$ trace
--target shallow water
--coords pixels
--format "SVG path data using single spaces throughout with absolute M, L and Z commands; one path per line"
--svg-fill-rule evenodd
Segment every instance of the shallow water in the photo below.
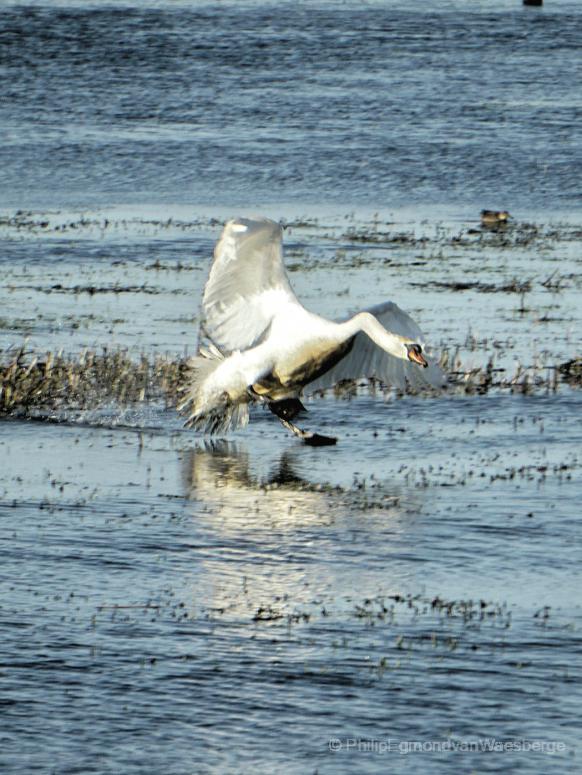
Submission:
M 260 412 L 246 434 L 212 444 L 194 440 L 171 412 L 152 409 L 146 417 L 127 416 L 119 427 L 6 422 L 0 426 L 2 457 L 2 529 L 4 541 L 1 665 L 4 673 L 4 735 L 19 742 L 19 753 L 3 755 L 11 771 L 43 771 L 48 758 L 63 772 L 127 772 L 316 771 L 415 771 L 423 765 L 435 772 L 495 771 L 500 764 L 513 771 L 577 771 L 580 660 L 580 582 L 579 546 L 580 430 L 564 434 L 565 418 L 581 410 L 579 392 L 556 398 L 405 399 L 391 406 L 370 398 L 318 403 L 317 421 L 331 424 L 343 437 L 336 449 L 307 449 L 282 436 L 275 420 Z M 556 754 L 524 753 L 404 754 L 407 741 L 441 742 L 452 740 L 555 741 L 565 749 Z M 356 739 L 398 746 L 389 752 L 345 750 Z M 329 753 L 330 740 L 341 739 L 344 751 Z
M 0 502 L 3 546 L 0 663 L 4 678 L 3 733 L 9 742 L 1 761 L 8 772 L 316 772 L 416 772 L 420 766 L 442 773 L 495 770 L 576 772 L 580 698 L 580 539 L 578 514 L 581 468 L 580 391 L 559 383 L 525 395 L 496 390 L 482 395 L 401 398 L 380 392 L 342 400 L 312 399 L 305 425 L 340 436 L 338 447 L 312 450 L 286 435 L 273 417 L 258 408 L 247 429 L 210 444 L 184 428 L 175 411 L 155 403 L 116 408 L 96 394 L 94 407 L 54 414 L 51 421 L 6 420 L 0 426 Z M 578 223 L 541 224 L 532 240 L 520 224 L 505 233 L 475 233 L 472 221 L 425 220 L 404 212 L 381 215 L 321 212 L 309 225 L 287 209 L 286 256 L 293 285 L 309 306 L 333 316 L 393 295 L 420 320 L 439 346 L 459 348 L 463 362 L 482 364 L 491 356 L 511 374 L 516 352 L 526 365 L 543 355 L 549 367 L 574 354 L 575 330 L 579 330 L 580 240 Z M 218 226 L 203 211 L 188 220 L 178 208 L 157 219 L 145 210 L 110 208 L 105 211 L 43 211 L 7 216 L 1 226 L 3 347 L 28 335 L 28 349 L 77 352 L 88 346 L 125 347 L 132 353 L 180 355 L 196 345 L 196 307 Z M 532 280 L 520 312 L 520 294 L 498 289 L 518 273 Z M 498 290 L 454 290 L 454 284 L 470 276 Z M 553 290 L 542 284 L 557 266 L 561 280 Z M 488 752 L 486 747 L 506 744 L 510 750 Z
M 198 303 L 221 222 L 234 212 L 263 212 L 285 223 L 285 255 L 292 285 L 309 308 L 334 318 L 392 297 L 417 319 L 435 348 L 456 352 L 464 371 L 493 361 L 501 379 L 538 363 L 545 383 L 534 390 L 401 398 L 385 392 L 309 400 L 306 427 L 340 437 L 336 448 L 307 448 L 285 433 L 273 416 L 256 409 L 247 429 L 212 443 L 185 429 L 175 411 L 156 402 L 116 407 L 97 394 L 94 406 L 39 412 L 38 420 L 5 419 L 0 423 L 0 644 L 1 772 L 138 774 L 372 772 L 580 772 L 581 652 L 580 503 L 582 392 L 552 378 L 558 365 L 580 354 L 582 263 L 579 28 L 582 13 L 578 2 L 547 0 L 544 9 L 524 9 L 520 2 L 444 2 L 412 11 L 406 3 L 142 2 L 6 2 L 0 10 L 0 351 L 25 344 L 29 352 L 124 348 L 134 357 L 191 353 L 196 346 Z M 483 206 L 510 208 L 514 224 L 497 232 L 478 229 Z

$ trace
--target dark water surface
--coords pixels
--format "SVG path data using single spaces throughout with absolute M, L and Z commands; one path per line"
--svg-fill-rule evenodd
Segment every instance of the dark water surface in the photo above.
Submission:
M 580 39 L 582 7 L 577 0 L 550 0 L 543 9 L 524 8 L 519 0 L 411 3 L 301 2 L 53 2 L 4 3 L 0 11 L 0 123 L 4 135 L 0 150 L 0 205 L 22 207 L 61 204 L 84 206 L 133 202 L 197 203 L 245 206 L 276 201 L 382 205 L 472 202 L 475 206 L 569 208 L 580 206 L 582 194 L 582 113 Z
M 435 346 L 457 352 L 465 371 L 492 363 L 505 378 L 538 364 L 544 387 L 398 399 L 381 393 L 309 401 L 309 426 L 341 437 L 336 448 L 310 449 L 286 434 L 273 417 L 258 409 L 248 429 L 211 443 L 184 429 L 175 411 L 155 402 L 120 408 L 95 395 L 95 407 L 0 422 L 0 771 L 9 775 L 95 773 L 111 775 L 196 775 L 200 773 L 580 773 L 581 659 L 581 391 L 563 383 L 551 388 L 556 365 L 581 354 L 582 230 L 579 208 L 582 191 L 580 2 L 547 0 L 543 9 L 525 9 L 520 1 L 415 3 L 54 2 L 3 2 L 0 18 L 0 347 L 76 354 L 87 348 L 125 348 L 132 357 L 191 353 L 196 344 L 198 303 L 220 222 L 234 210 L 259 211 L 288 222 L 284 245 L 292 284 L 309 308 L 334 318 L 392 297 L 417 319 Z M 510 208 L 516 224 L 498 232 L 478 231 L 482 206 Z

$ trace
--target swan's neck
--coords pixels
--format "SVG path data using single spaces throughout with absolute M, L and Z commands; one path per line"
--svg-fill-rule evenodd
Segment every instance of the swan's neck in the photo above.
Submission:
M 352 336 L 361 331 L 365 333 L 375 344 L 393 356 L 403 359 L 408 359 L 407 350 L 405 344 L 411 341 L 397 334 L 392 333 L 386 330 L 372 314 L 367 312 L 361 312 L 341 325 L 348 336 Z

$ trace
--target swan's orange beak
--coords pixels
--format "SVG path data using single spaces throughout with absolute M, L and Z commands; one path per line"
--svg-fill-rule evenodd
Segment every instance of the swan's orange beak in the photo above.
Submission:
M 409 360 L 418 364 L 424 367 L 424 368 L 428 367 L 428 363 L 424 357 L 422 353 L 422 349 L 421 345 L 417 344 L 412 344 L 407 346 Z

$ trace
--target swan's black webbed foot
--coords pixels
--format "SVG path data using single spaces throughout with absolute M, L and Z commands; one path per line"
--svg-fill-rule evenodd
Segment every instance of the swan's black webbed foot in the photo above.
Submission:
M 307 410 L 298 398 L 283 399 L 278 401 L 270 401 L 256 392 L 252 386 L 248 386 L 247 390 L 252 399 L 259 402 L 266 402 L 270 411 L 275 414 L 283 425 L 306 444 L 310 446 L 329 446 L 337 444 L 337 438 L 314 433 L 301 429 L 290 421 L 302 413 L 307 413 Z
M 283 425 L 306 444 L 310 446 L 326 446 L 335 445 L 337 442 L 337 438 L 325 436 L 320 434 L 314 433 L 300 429 L 292 423 L 280 417 L 279 418 Z
M 330 437 L 316 433 L 310 433 L 306 432 L 307 434 L 304 439 L 304 443 L 310 446 L 329 446 L 336 445 L 338 441 L 336 437 Z
M 282 420 L 290 421 L 299 415 L 308 411 L 298 398 L 289 398 L 276 401 L 270 401 L 268 404 L 269 410 Z

